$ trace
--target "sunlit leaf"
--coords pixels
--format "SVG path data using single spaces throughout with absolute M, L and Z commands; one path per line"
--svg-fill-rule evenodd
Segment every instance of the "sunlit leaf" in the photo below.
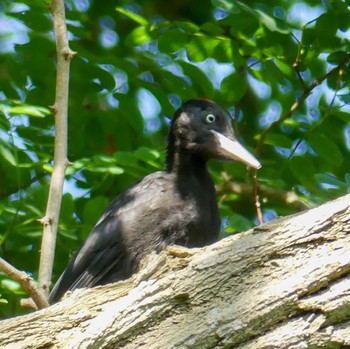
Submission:
M 6 146 L 0 143 L 0 155 L 12 165 L 15 166 L 17 165 L 17 161 L 16 158 L 11 150 Z
M 18 105 L 10 107 L 7 111 L 11 114 L 23 114 L 35 117 L 41 117 L 41 118 L 51 114 L 50 110 L 46 108 L 37 106 L 22 104 L 23 105 Z
M 95 166 L 93 167 L 88 167 L 87 170 L 91 172 L 100 173 L 108 173 L 116 175 L 122 174 L 124 171 L 121 167 L 115 166 L 105 167 L 99 166 Z
M 193 38 L 188 44 L 186 47 L 188 52 L 189 58 L 195 62 L 199 62 L 203 61 L 211 56 L 217 45 L 219 44 L 220 40 L 204 35 L 197 35 L 193 37 Z
M 149 24 L 148 20 L 145 18 L 133 12 L 121 7 L 116 7 L 116 11 L 126 16 L 127 17 L 143 26 L 145 26 Z
M 149 27 L 144 26 L 140 26 L 136 28 L 128 35 L 126 39 L 126 43 L 131 46 L 136 46 L 144 44 L 149 42 L 153 40 L 155 37 L 151 32 L 149 28 Z

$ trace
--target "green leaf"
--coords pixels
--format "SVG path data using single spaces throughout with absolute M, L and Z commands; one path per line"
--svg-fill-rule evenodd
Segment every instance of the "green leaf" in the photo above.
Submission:
M 347 185 L 349 189 L 350 187 L 350 173 L 346 173 L 344 177 L 346 185 Z
M 140 79 L 139 78 L 138 83 L 139 87 L 143 87 L 144 88 L 153 94 L 158 101 L 159 103 L 162 107 L 162 112 L 166 115 L 172 115 L 174 110 L 174 108 L 170 103 L 168 97 L 168 96 L 162 87 L 157 84 Z M 182 60 L 177 63 L 182 64 L 183 62 Z
M 295 156 L 289 161 L 289 165 L 292 173 L 296 179 L 297 179 L 303 184 L 309 186 L 314 186 L 315 167 L 312 161 L 309 156 Z
M 129 152 L 119 151 L 114 154 L 114 158 L 115 158 L 118 164 L 129 166 L 135 166 L 137 163 L 137 161 L 134 155 Z
M 283 24 L 285 23 L 276 18 L 274 18 L 259 10 L 255 10 L 256 17 L 258 18 L 260 22 L 264 25 L 271 31 L 277 31 L 286 34 L 290 33 L 289 32 L 288 28 Z
M 94 167 L 88 167 L 87 170 L 91 172 L 98 173 L 109 173 L 114 175 L 118 175 L 124 173 L 124 169 L 120 167 L 116 166 L 110 166 L 106 167 L 100 166 L 96 166 Z
M 6 299 L 2 298 L 1 297 L 2 296 L 0 293 L 0 299 L 0 303 L 5 304 L 9 303 L 8 302 Z
M 20 114 L 24 114 L 30 116 L 43 118 L 44 117 L 51 114 L 50 110 L 46 108 L 42 107 L 24 104 L 20 105 L 11 107 L 6 110 L 11 114 L 16 114 L 16 115 Z
M 128 35 L 126 39 L 126 43 L 130 46 L 136 46 L 144 44 L 149 42 L 155 39 L 155 34 L 150 31 L 149 27 L 141 26 L 136 28 Z
M 164 166 L 158 161 L 157 163 L 157 161 L 160 157 L 160 153 L 156 150 L 144 147 L 139 147 L 134 153 L 135 157 L 140 160 L 145 162 L 158 169 L 160 169 Z
M 319 48 L 323 50 L 328 49 L 332 49 L 335 47 L 337 47 L 341 40 L 335 36 L 338 30 L 338 24 L 336 16 L 330 11 L 321 15 L 317 18 L 315 26 L 315 30 L 317 34 L 317 41 Z
M 237 37 L 246 39 L 253 37 L 259 28 L 260 27 L 259 22 L 256 17 L 251 15 L 247 14 L 243 17 L 241 13 L 237 14 L 231 14 L 226 20 L 226 18 L 223 20 L 229 21 L 231 27 L 230 28 L 230 32 L 233 37 Z
M 261 24 L 262 24 L 271 31 L 277 31 L 285 34 L 289 34 L 289 29 L 285 22 L 282 21 L 277 18 L 272 17 L 260 10 L 247 5 L 243 2 L 239 1 L 215 0 L 213 2 L 216 7 L 220 7 L 234 14 L 242 12 L 241 16 L 244 17 L 248 14 L 253 16 L 258 19 Z
M 167 53 L 171 53 L 176 51 L 182 48 L 187 44 L 188 38 L 187 34 L 181 30 L 177 28 L 175 28 L 167 31 L 159 36 L 158 42 L 158 46 L 160 50 Z
M 335 52 L 331 52 L 333 53 L 329 54 L 327 58 L 327 62 L 331 64 L 337 65 L 343 62 L 349 55 L 344 51 L 337 51 Z
M 72 222 L 74 214 L 74 210 L 75 206 L 73 198 L 71 194 L 69 193 L 65 193 L 62 198 L 62 202 L 60 216 L 61 221 L 62 221 L 66 224 L 68 224 Z
M 226 232 L 229 233 L 240 232 L 245 231 L 251 228 L 252 226 L 252 224 L 248 219 L 241 215 L 237 214 L 234 215 L 229 217 L 228 220 L 228 225 L 225 229 Z
M 224 79 L 223 80 L 220 87 L 220 92 L 224 95 L 225 95 L 227 100 L 237 101 L 241 99 L 245 94 L 247 90 L 247 83 L 245 75 L 241 73 L 234 72 L 228 76 Z
M 350 123 L 350 114 L 349 112 L 345 112 L 338 110 L 334 110 L 333 112 L 332 110 L 332 115 L 336 116 L 338 118 L 343 121 L 348 122 L 346 123 Z
M 314 45 L 317 41 L 317 33 L 314 28 L 305 28 L 302 33 L 302 37 L 301 42 L 303 46 L 303 47 L 308 46 Z
M 182 28 L 186 32 L 190 34 L 192 34 L 196 33 L 200 31 L 200 27 L 197 25 L 189 21 L 174 21 L 174 24 L 180 28 Z
M 289 138 L 286 136 L 282 134 L 270 133 L 268 133 L 264 141 L 265 144 L 273 145 L 274 146 L 278 146 L 284 148 L 291 148 L 293 143 L 293 141 Z
M 127 17 L 143 26 L 145 26 L 149 24 L 149 21 L 145 18 L 139 15 L 124 8 L 120 7 L 116 7 L 116 11 L 126 16 Z
M 339 188 L 346 189 L 347 187 L 346 183 L 345 183 L 341 181 L 335 176 L 331 174 L 327 173 L 319 173 L 321 174 L 316 174 L 315 177 L 318 183 L 326 183 Z
M 6 289 L 12 292 L 16 293 L 21 292 L 21 288 L 20 284 L 16 281 L 11 279 L 3 279 L 5 280 L 1 280 L 1 285 L 3 289 Z
M 316 60 L 320 54 L 321 53 L 320 50 L 316 49 L 313 47 L 305 47 L 305 48 L 301 50 L 300 57 L 301 62 L 298 67 L 300 71 L 305 71 L 307 68 L 308 70 L 308 65 Z
M 2 201 L 4 200 L 0 201 L 0 217 L 3 212 L 6 206 L 4 201 Z
M 214 87 L 212 83 L 206 75 L 201 69 L 194 65 L 190 63 L 188 63 L 184 61 L 179 61 L 179 63 L 183 69 L 184 73 L 191 78 L 192 84 L 192 85 L 196 90 L 199 95 L 208 98 L 213 98 L 214 96 Z
M 318 154 L 321 158 L 330 163 L 336 166 L 342 165 L 343 158 L 342 154 L 337 145 L 332 139 L 321 133 L 314 132 L 308 137 L 308 141 L 313 148 Z
M 83 214 L 84 225 L 88 225 L 87 226 L 84 230 L 83 234 L 86 235 L 88 234 L 91 228 L 98 220 L 101 216 L 105 210 L 109 202 L 109 198 L 102 196 L 97 196 L 99 197 L 92 198 L 88 200 L 84 207 Z
M 339 94 L 337 95 L 344 103 L 349 104 L 350 104 L 350 93 L 346 93 L 348 94 Z
M 201 30 L 210 34 L 215 35 L 220 35 L 224 33 L 223 29 L 216 23 L 218 22 L 207 22 L 203 24 L 202 23 L 201 28 L 200 26 Z
M 177 94 L 186 99 L 193 97 L 196 97 L 197 95 L 191 87 L 189 87 L 188 83 L 184 81 L 185 80 L 180 77 L 175 75 L 171 72 L 165 70 L 161 70 L 161 74 L 159 76 L 159 82 L 163 88 L 164 87 L 168 91 L 177 91 Z
M 28 11 L 24 11 L 17 14 L 18 19 L 19 19 L 27 25 L 32 30 L 38 32 L 48 32 L 53 29 L 52 28 L 52 22 L 49 17 L 44 14 L 37 11 L 36 10 L 35 6 L 33 6 L 35 7 Z
M 17 165 L 17 161 L 14 155 L 8 147 L 2 144 L 0 144 L 0 155 L 12 165 L 15 166 Z
M 245 66 L 246 65 L 246 61 L 240 54 L 237 46 L 234 41 L 226 39 L 224 39 L 219 42 L 215 48 L 214 53 L 214 54 L 216 61 L 225 63 L 227 62 L 234 63 L 235 67 Z
M 100 80 L 102 87 L 110 91 L 112 91 L 115 87 L 115 80 L 112 74 L 104 69 L 102 68 L 96 70 L 96 77 Z
M 220 40 L 204 35 L 200 34 L 194 36 L 187 46 L 187 50 L 189 58 L 193 61 L 198 62 L 199 62 L 203 61 L 212 56 L 215 49 L 218 44 L 219 44 Z
M 279 59 L 274 59 L 274 62 L 279 69 L 280 69 L 282 73 L 289 77 L 293 76 L 294 72 L 294 71 L 290 65 L 285 63 L 285 62 Z
M 132 96 L 123 94 L 115 94 L 116 97 L 119 101 L 119 111 L 125 120 L 127 122 L 128 122 L 137 133 L 140 134 L 143 132 L 144 122 L 143 118 L 138 107 L 137 108 L 137 103 L 136 99 Z
M 216 7 L 218 7 L 224 9 L 229 12 L 234 13 L 240 13 L 241 11 L 238 5 L 238 3 L 237 1 L 221 0 L 212 0 L 213 5 Z

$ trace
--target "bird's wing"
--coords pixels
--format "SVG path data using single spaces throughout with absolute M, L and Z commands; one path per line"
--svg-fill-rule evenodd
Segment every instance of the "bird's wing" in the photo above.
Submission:
M 164 200 L 164 196 L 170 189 L 169 182 L 164 178 L 168 175 L 161 172 L 156 172 L 136 183 L 112 201 L 89 235 L 80 249 L 70 262 L 54 287 L 50 295 L 50 304 L 60 299 L 66 291 L 86 287 L 92 287 L 99 284 L 101 280 L 113 274 L 112 281 L 124 279 L 130 275 L 133 266 L 129 258 L 130 249 L 136 248 L 137 243 L 142 241 L 143 229 L 150 229 L 143 220 L 148 217 L 157 209 L 158 213 L 162 215 L 162 209 L 167 206 Z

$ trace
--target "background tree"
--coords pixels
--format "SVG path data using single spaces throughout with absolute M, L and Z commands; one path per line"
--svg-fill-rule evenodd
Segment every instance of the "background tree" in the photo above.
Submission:
M 332 1 L 322 4 L 317 1 L 272 1 L 268 3 L 215 0 L 211 1 L 187 0 L 171 3 L 162 1 L 103 1 L 74 0 L 66 2 L 70 47 L 78 53 L 71 65 L 69 136 L 69 160 L 74 163 L 68 170 L 60 220 L 55 270 L 56 278 L 112 198 L 141 176 L 162 168 L 168 119 L 181 102 L 192 97 L 206 97 L 214 100 L 232 112 L 236 132 L 262 161 L 263 167 L 259 172 L 260 194 L 264 219 L 267 220 L 324 202 L 348 191 L 350 186 L 349 161 L 350 133 L 349 34 L 350 20 L 349 1 Z M 16 266 L 37 276 L 42 229 L 36 220 L 44 215 L 53 156 L 53 119 L 49 106 L 53 104 L 55 83 L 55 49 L 48 1 L 6 1 L 1 2 L 0 92 L 0 255 Z M 212 163 L 211 170 L 219 189 L 224 235 L 244 230 L 256 224 L 252 185 L 244 165 Z M 0 273 L 1 317 L 22 313 L 17 300 L 25 295 L 18 284 Z

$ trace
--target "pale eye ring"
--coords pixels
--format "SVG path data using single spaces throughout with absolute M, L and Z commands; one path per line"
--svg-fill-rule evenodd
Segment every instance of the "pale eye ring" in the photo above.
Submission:
M 214 123 L 216 119 L 215 115 L 211 113 L 210 113 L 206 115 L 206 121 L 209 123 Z

